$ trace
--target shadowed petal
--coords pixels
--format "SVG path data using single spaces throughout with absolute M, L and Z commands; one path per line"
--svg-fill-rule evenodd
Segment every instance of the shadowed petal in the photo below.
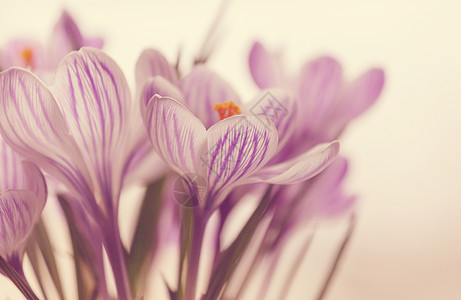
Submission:
M 206 131 L 202 123 L 189 111 L 180 103 L 172 98 L 162 97 L 155 95 L 147 105 L 144 119 L 148 134 L 155 150 L 162 159 L 177 172 L 182 175 L 186 173 L 196 173 L 196 163 L 199 158 L 199 151 L 204 146 L 206 138 Z
M 214 104 L 232 101 L 238 106 L 242 105 L 240 99 L 233 89 L 221 78 L 216 74 L 203 65 L 198 65 L 186 76 L 181 81 L 180 86 L 183 93 L 186 107 L 196 116 L 202 121 L 206 128 L 207 128 L 219 121 L 219 116 L 217 112 L 213 110 Z
M 274 184 L 292 184 L 304 181 L 316 175 L 322 171 L 332 163 L 338 154 L 340 146 L 338 140 L 329 144 L 320 145 L 308 152 L 285 162 L 267 167 L 263 169 L 252 177 L 249 181 L 254 182 L 266 182 Z
M 169 63 L 163 54 L 158 51 L 154 49 L 145 49 L 141 54 L 136 64 L 136 87 L 138 91 L 143 87 L 144 83 L 148 78 L 152 77 L 159 76 L 163 77 L 169 81 L 174 85 L 178 85 L 178 76 L 176 71 L 173 66 L 169 64 Z
M 311 131 L 317 131 L 321 121 L 330 114 L 335 107 L 338 95 L 341 90 L 342 84 L 342 69 L 340 64 L 334 59 L 330 57 L 322 57 L 306 64 L 302 69 L 299 78 L 298 86 L 299 110 L 299 121 L 306 125 L 301 127 Z
M 226 187 L 228 188 L 237 183 L 237 181 L 241 182 L 261 168 L 275 153 L 277 149 L 278 139 L 277 131 L 274 124 L 262 122 L 259 116 L 238 115 L 223 120 L 212 126 L 207 133 L 207 141 L 208 147 L 203 155 L 202 160 L 204 160 L 206 171 L 202 171 L 207 178 L 209 193 L 210 197 L 215 197 L 220 191 Z
M 249 64 L 252 77 L 256 84 L 262 89 L 278 86 L 282 85 L 282 76 L 278 60 L 276 56 L 268 52 L 261 43 L 257 42 L 252 46 L 249 57 Z
M 17 172 L 25 177 L 24 189 L 9 189 L 0 191 L 0 256 L 7 257 L 14 251 L 22 247 L 25 240 L 38 220 L 44 207 L 47 195 L 45 180 L 42 174 L 34 164 L 26 162 L 21 166 L 18 166 Z
M 35 209 L 35 203 L 37 200 L 33 192 L 25 190 L 8 190 L 0 194 L 0 255 L 3 257 L 9 257 L 14 251 L 23 246 L 23 243 L 33 228 L 41 212 Z
M 82 161 L 82 156 L 73 138 L 70 136 L 66 122 L 50 91 L 31 73 L 25 70 L 13 68 L 0 74 L 0 113 L 0 130 L 6 143 L 26 159 L 32 161 L 62 182 L 66 184 L 68 188 L 87 197 L 92 197 L 91 188 L 87 184 L 89 177 L 88 172 Z
M 267 117 L 266 122 L 273 122 L 277 128 L 279 139 L 278 149 L 280 149 L 287 143 L 293 132 L 296 126 L 298 110 L 297 102 L 292 93 L 288 90 L 280 88 L 271 88 L 260 92 L 257 97 L 246 105 L 246 110 L 250 114 L 257 114 L 261 117 Z
M 371 69 L 357 79 L 347 87 L 343 97 L 336 110 L 336 115 L 341 116 L 349 121 L 358 116 L 368 109 L 378 98 L 383 88 L 385 78 L 383 69 Z
M 103 39 L 98 37 L 94 38 L 87 38 L 83 36 L 73 18 L 67 11 L 63 11 L 59 20 L 56 24 L 54 28 L 48 44 L 48 48 L 47 50 L 49 67 L 53 69 L 57 67 L 59 63 L 64 56 L 71 52 L 79 49 L 84 46 L 88 46 L 96 48 L 102 48 L 103 44 Z
M 127 157 L 126 148 L 127 130 L 131 125 L 130 115 L 132 107 L 130 92 L 125 78 L 121 70 L 113 60 L 100 50 L 89 48 L 83 48 L 79 51 L 71 53 L 62 61 L 57 70 L 55 83 L 52 90 L 69 126 L 70 131 L 82 153 L 83 158 L 87 166 L 91 166 L 90 170 L 93 182 L 97 182 L 96 192 L 100 192 L 106 199 L 117 195 L 120 187 L 122 172 Z
M 169 97 L 179 101 L 184 102 L 182 94 L 178 87 L 173 84 L 163 77 L 159 76 L 155 76 L 148 79 L 145 83 L 140 95 L 141 107 L 145 107 L 151 98 L 156 94 L 163 97 Z

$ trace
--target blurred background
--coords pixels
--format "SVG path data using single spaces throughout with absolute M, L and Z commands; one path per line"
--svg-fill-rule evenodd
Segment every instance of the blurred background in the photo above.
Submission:
M 351 161 L 348 189 L 359 195 L 357 227 L 327 299 L 461 299 L 461 36 L 460 1 L 419 1 L 370 1 L 348 0 L 272 1 L 236 0 L 230 2 L 223 20 L 220 41 L 210 61 L 210 66 L 230 82 L 243 99 L 250 99 L 257 90 L 251 79 L 248 67 L 248 54 L 253 40 L 260 40 L 270 49 L 282 51 L 287 70 L 296 73 L 304 62 L 324 54 L 332 55 L 342 63 L 347 78 L 351 80 L 369 68 L 377 66 L 384 68 L 386 75 L 385 89 L 376 105 L 350 126 L 342 139 L 342 151 Z M 134 66 L 143 48 L 152 47 L 160 50 L 173 62 L 181 48 L 183 68 L 188 68 L 199 49 L 219 7 L 219 1 L 123 1 L 119 0 L 79 1 L 14 1 L 2 0 L 0 14 L 0 46 L 15 37 L 32 37 L 45 43 L 63 8 L 67 9 L 74 17 L 84 33 L 106 37 L 105 50 L 121 65 L 130 84 L 134 85 Z M 288 299 L 309 299 L 313 297 L 344 230 L 345 220 L 323 223 L 309 255 L 293 283 Z M 0 299 L 20 299 L 20 295 L 3 276 L 0 280 Z M 64 257 L 69 256 L 64 248 L 57 251 Z M 130 217 L 121 216 L 122 227 Z M 49 225 L 56 221 L 48 219 Z

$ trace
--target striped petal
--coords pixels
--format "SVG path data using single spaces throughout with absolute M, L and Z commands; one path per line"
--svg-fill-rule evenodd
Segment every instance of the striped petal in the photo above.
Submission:
M 279 62 L 277 56 L 274 55 L 268 52 L 260 42 L 254 43 L 250 52 L 249 58 L 249 62 L 250 70 L 253 79 L 260 89 L 264 89 L 277 86 L 281 86 L 283 84 L 282 79 L 282 75 Z
M 208 128 L 219 121 L 219 116 L 217 112 L 213 110 L 214 104 L 232 101 L 240 107 L 241 103 L 240 99 L 233 89 L 221 78 L 216 74 L 203 65 L 198 65 L 186 76 L 181 81 L 180 86 L 183 93 L 186 107 L 196 116 L 202 121 L 206 128 Z
M 25 70 L 13 68 L 0 74 L 0 113 L 0 130 L 6 143 L 27 160 L 32 161 L 62 182 L 70 189 L 87 197 L 92 197 L 91 189 L 88 184 L 89 174 L 82 162 L 82 155 L 70 134 L 65 120 L 50 91 L 31 73 Z
M 36 166 L 30 163 L 26 163 L 18 168 L 18 172 L 25 176 L 25 186 L 30 189 L 8 189 L 0 193 L 0 256 L 7 258 L 12 255 L 13 252 L 17 251 L 21 252 L 25 241 L 35 224 L 38 220 L 45 204 L 46 196 L 46 187 L 44 177 Z
M 121 70 L 111 58 L 101 51 L 93 48 L 83 48 L 79 51 L 71 53 L 62 61 L 57 70 L 56 79 L 52 90 L 67 122 L 71 133 L 75 140 L 82 154 L 85 164 L 89 167 L 96 194 L 110 201 L 118 195 L 122 178 L 122 174 L 127 158 L 127 148 L 126 142 L 131 122 L 131 112 L 132 106 L 130 92 L 125 78 Z
M 257 115 L 266 123 L 274 123 L 277 129 L 279 138 L 279 143 L 278 148 L 281 149 L 289 140 L 296 126 L 297 116 L 297 102 L 293 95 L 290 91 L 280 88 L 271 88 L 260 92 L 251 102 L 246 105 L 246 109 L 248 113 Z
M 263 167 L 268 160 L 274 155 L 277 149 L 278 141 L 277 131 L 274 124 L 268 125 L 257 116 L 238 115 L 223 120 L 212 126 L 207 133 L 207 148 L 205 152 L 201 157 L 205 164 L 204 168 L 201 172 L 207 177 L 209 196 L 215 201 L 220 201 L 216 199 L 222 197 L 226 190 L 242 182 L 248 177 Z
M 176 71 L 174 67 L 170 64 L 162 53 L 154 49 L 145 49 L 141 54 L 136 64 L 136 87 L 139 92 L 142 88 L 146 80 L 151 77 L 160 76 L 164 78 L 170 82 L 174 85 L 178 85 L 178 76 Z
M 265 182 L 275 184 L 295 184 L 306 180 L 316 175 L 322 171 L 332 163 L 338 154 L 340 146 L 338 140 L 329 144 L 320 145 L 308 152 L 292 159 L 275 165 L 268 166 L 253 176 L 248 180 L 251 182 Z
M 144 120 L 149 137 L 153 145 L 154 149 L 163 160 L 178 173 L 182 175 L 189 173 L 196 173 L 196 163 L 199 158 L 200 149 L 205 145 L 206 137 L 206 131 L 202 123 L 189 111 L 180 103 L 174 99 L 155 95 L 147 105 Z

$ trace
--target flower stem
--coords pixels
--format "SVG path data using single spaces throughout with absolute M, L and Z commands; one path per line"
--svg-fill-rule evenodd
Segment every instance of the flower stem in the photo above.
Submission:
M 21 267 L 16 269 L 11 265 L 0 255 L 0 270 L 10 279 L 26 298 L 26 299 L 37 300 L 39 299 L 35 294 L 31 288 L 25 277 Z
M 125 259 L 125 253 L 121 242 L 118 227 L 116 221 L 112 228 L 108 228 L 106 232 L 106 237 L 105 242 L 107 249 L 106 249 L 108 256 L 112 269 L 115 281 L 117 292 L 118 298 L 116 299 L 123 300 L 131 300 L 132 298 L 130 290 L 129 282 L 126 264 Z
M 355 214 L 352 214 L 350 218 L 349 225 L 342 242 L 338 249 L 335 259 L 332 265 L 319 293 L 316 299 L 320 300 L 324 299 L 330 285 L 342 258 L 345 250 L 355 229 L 356 219 Z
M 199 269 L 201 252 L 203 240 L 204 231 L 206 222 L 199 216 L 194 213 L 193 228 L 191 240 L 190 253 L 188 260 L 188 265 L 186 281 L 185 288 L 185 300 L 195 300 L 195 296 L 196 294 Z

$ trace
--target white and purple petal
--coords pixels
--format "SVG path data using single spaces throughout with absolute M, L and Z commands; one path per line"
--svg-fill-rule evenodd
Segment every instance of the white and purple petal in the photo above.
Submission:
M 182 175 L 189 173 L 196 173 L 201 148 L 204 147 L 206 140 L 206 130 L 202 123 L 183 105 L 177 101 L 171 98 L 154 95 L 145 108 L 144 119 L 146 128 L 154 149 L 163 160 L 178 173 Z
M 298 104 L 296 99 L 292 93 L 289 90 L 281 88 L 270 88 L 262 91 L 250 102 L 245 105 L 245 111 L 249 114 L 254 114 L 263 119 L 268 118 L 262 121 L 267 123 L 270 122 L 274 123 L 277 129 L 279 138 L 278 148 L 281 149 L 288 141 L 291 137 L 294 130 L 297 124 Z
M 222 120 L 208 129 L 207 136 L 207 147 L 202 155 L 202 159 L 206 165 L 201 169 L 201 173 L 206 177 L 208 184 L 208 189 L 209 197 L 214 198 L 209 201 L 216 201 L 223 196 L 229 188 L 238 184 L 244 184 L 246 179 L 263 167 L 270 158 L 276 153 L 278 142 L 278 134 L 274 124 L 262 122 L 258 116 L 250 115 L 238 115 Z
M 110 57 L 100 50 L 89 48 L 83 48 L 79 51 L 71 53 L 62 61 L 57 70 L 55 83 L 52 90 L 66 120 L 70 131 L 80 150 L 86 165 L 89 166 L 96 193 L 101 193 L 100 197 L 109 198 L 117 196 L 119 191 L 127 155 L 126 140 L 131 123 L 132 102 L 127 82 L 120 68 Z
M 331 164 L 339 153 L 340 144 L 337 140 L 331 143 L 320 145 L 305 153 L 287 161 L 285 161 L 275 165 L 267 166 L 248 180 L 251 182 L 265 182 L 275 184 L 295 184 L 306 180 L 318 174 Z
M 18 167 L 17 171 L 20 176 L 24 176 L 23 189 L 16 189 L 12 187 L 0 191 L 0 256 L 7 258 L 14 252 L 22 252 L 24 243 L 40 216 L 46 201 L 47 193 L 45 181 L 43 176 L 37 167 L 33 164 L 28 162 Z M 19 253 L 20 258 L 23 253 Z
M 83 163 L 82 155 L 75 141 L 69 133 L 67 124 L 51 93 L 38 78 L 28 71 L 22 69 L 12 68 L 0 74 L 0 113 L 0 131 L 6 143 L 27 160 L 32 161 L 62 182 L 70 189 L 87 197 L 92 197 L 90 178 L 88 171 Z

